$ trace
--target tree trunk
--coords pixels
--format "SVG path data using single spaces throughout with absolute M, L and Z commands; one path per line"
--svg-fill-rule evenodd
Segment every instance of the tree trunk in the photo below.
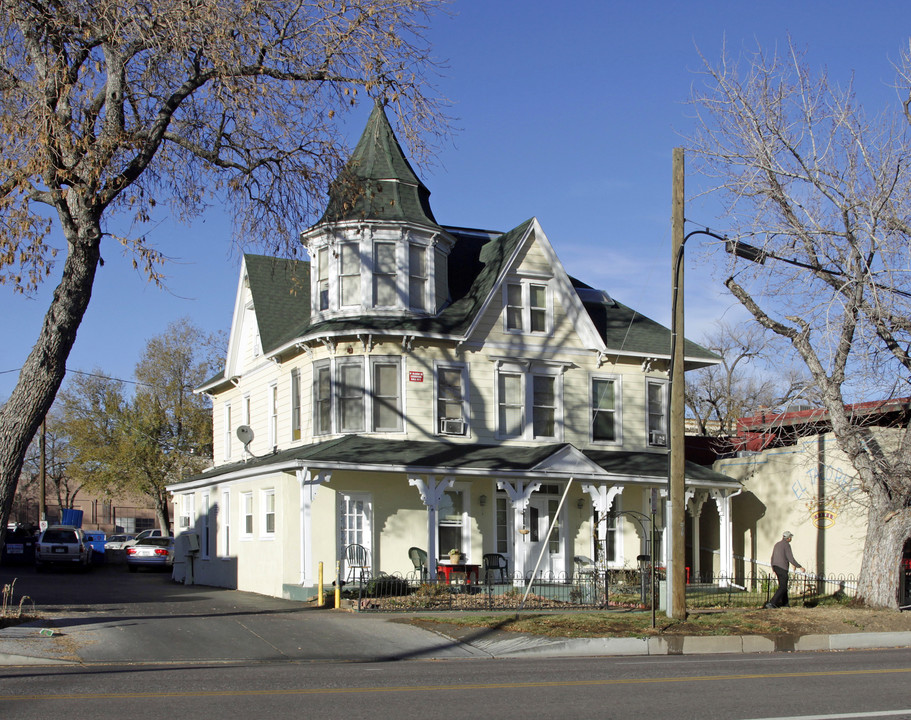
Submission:
M 67 233 L 68 249 L 61 280 L 56 288 L 37 341 L 21 369 L 17 383 L 6 403 L 0 409 L 0 543 L 2 543 L 26 452 L 44 417 L 51 407 L 66 373 L 66 361 L 75 341 L 78 329 L 88 306 L 100 254 L 101 231 L 98 219 L 94 218 L 83 226 L 84 231 L 77 234 L 72 225 Z
M 911 508 L 903 508 L 897 509 L 886 504 L 883 497 L 874 497 L 874 503 L 869 510 L 861 573 L 858 584 L 857 595 L 865 604 L 874 607 L 898 608 L 899 573 L 904 544 L 911 535 Z
M 162 489 L 155 493 L 155 507 L 159 525 L 163 532 L 171 536 L 169 494 L 166 490 Z

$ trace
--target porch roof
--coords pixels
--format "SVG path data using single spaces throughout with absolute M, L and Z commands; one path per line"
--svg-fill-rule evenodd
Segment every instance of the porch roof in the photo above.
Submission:
M 324 442 L 301 446 L 244 461 L 224 464 L 168 488 L 174 490 L 202 486 L 225 480 L 277 472 L 293 472 L 302 468 L 351 470 L 360 469 L 366 472 L 401 472 L 470 475 L 527 475 L 541 479 L 547 477 L 558 479 L 571 476 L 593 480 L 603 476 L 604 481 L 646 483 L 667 478 L 667 454 L 627 451 L 578 450 L 566 442 L 527 446 L 515 445 L 491 445 L 433 441 L 398 440 L 354 435 L 347 435 Z M 741 486 L 735 479 L 688 461 L 685 470 L 686 482 L 691 485 L 733 488 Z M 561 469 L 560 463 L 547 463 L 550 459 L 572 448 L 604 471 L 581 471 L 578 466 Z

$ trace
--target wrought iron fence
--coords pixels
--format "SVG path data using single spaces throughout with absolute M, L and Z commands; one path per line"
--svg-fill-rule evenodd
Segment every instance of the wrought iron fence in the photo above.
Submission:
M 384 574 L 345 586 L 343 594 L 355 602 L 358 610 L 387 612 L 476 610 L 482 611 L 526 609 L 530 610 L 651 609 L 653 602 L 658 608 L 662 605 L 660 596 L 666 587 L 663 568 L 654 573 L 657 583 L 652 583 L 653 574 L 650 568 L 597 571 L 568 575 L 556 574 L 530 580 L 522 577 L 501 578 L 496 582 L 475 582 L 471 579 L 448 582 L 441 578 L 435 580 Z M 761 573 L 755 576 L 702 576 L 701 581 L 686 584 L 686 603 L 688 608 L 761 607 L 770 600 L 778 587 L 775 577 Z M 792 574 L 789 585 L 790 604 L 811 606 L 846 601 L 854 596 L 857 585 L 853 576 L 822 577 Z

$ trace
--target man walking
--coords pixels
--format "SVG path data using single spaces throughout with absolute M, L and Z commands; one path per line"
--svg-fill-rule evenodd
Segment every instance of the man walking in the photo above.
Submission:
M 771 558 L 771 566 L 777 577 L 779 586 L 771 601 L 765 604 L 765 608 L 789 607 L 788 591 L 789 566 L 794 566 L 796 570 L 806 571 L 795 559 L 790 546 L 793 535 L 790 531 L 785 531 L 780 541 L 775 544 Z

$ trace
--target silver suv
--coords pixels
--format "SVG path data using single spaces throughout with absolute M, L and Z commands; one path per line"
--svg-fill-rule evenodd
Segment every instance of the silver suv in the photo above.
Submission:
M 49 527 L 41 533 L 35 546 L 35 556 L 36 570 L 40 572 L 45 568 L 52 565 L 75 565 L 87 570 L 91 563 L 93 548 L 89 545 L 82 529 L 74 526 L 56 525 Z

